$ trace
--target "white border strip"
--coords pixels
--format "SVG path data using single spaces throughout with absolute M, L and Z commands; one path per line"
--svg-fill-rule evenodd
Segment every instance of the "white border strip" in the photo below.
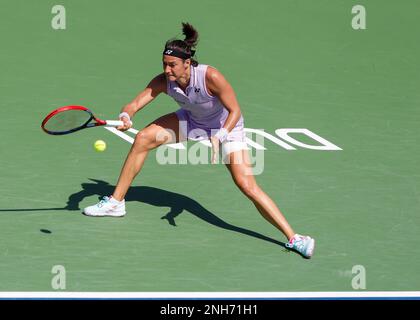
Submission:
M 184 298 L 191 299 L 212 299 L 214 298 L 241 299 L 245 298 L 250 299 L 273 299 L 277 298 L 290 299 L 333 298 L 331 299 L 356 298 L 362 299 L 365 298 L 420 298 L 420 291 L 352 291 L 350 292 L 0 292 L 0 299 L 9 298 L 9 299 L 26 298 L 56 298 L 67 299 L 71 298 L 76 299 L 140 299 L 180 299 Z

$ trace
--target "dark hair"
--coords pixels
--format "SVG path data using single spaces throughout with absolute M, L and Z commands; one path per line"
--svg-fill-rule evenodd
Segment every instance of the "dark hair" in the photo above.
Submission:
M 171 39 L 167 41 L 165 45 L 165 49 L 169 49 L 176 50 L 180 51 L 190 56 L 193 50 L 196 46 L 198 41 L 198 33 L 192 25 L 188 23 L 182 23 L 182 32 L 186 38 L 183 40 L 175 39 Z M 198 65 L 198 61 L 191 57 L 191 63 L 194 67 Z

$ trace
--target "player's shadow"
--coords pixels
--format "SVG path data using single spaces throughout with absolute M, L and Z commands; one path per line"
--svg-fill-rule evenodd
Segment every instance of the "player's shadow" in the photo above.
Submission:
M 161 219 L 167 220 L 170 225 L 176 226 L 175 218 L 184 211 L 186 211 L 206 222 L 217 227 L 240 233 L 285 247 L 284 243 L 251 230 L 232 225 L 221 219 L 194 200 L 184 195 L 178 193 L 172 192 L 157 188 L 145 186 L 131 186 L 125 198 L 126 202 L 133 201 L 137 201 L 159 207 L 169 207 L 169 211 Z M 0 209 L 0 212 L 23 212 L 46 211 L 56 211 L 60 210 L 71 211 L 76 211 L 80 212 L 81 209 L 79 205 L 84 198 L 95 195 L 99 196 L 112 194 L 115 187 L 106 182 L 101 180 L 89 179 L 94 183 L 82 183 L 82 190 L 73 194 L 69 197 L 65 207 L 43 208 Z
M 125 202 L 136 201 L 159 207 L 169 207 L 169 211 L 161 219 L 167 220 L 170 225 L 176 226 L 175 218 L 184 211 L 187 211 L 200 219 L 212 225 L 228 230 L 240 233 L 285 247 L 284 243 L 253 231 L 230 224 L 221 219 L 194 200 L 184 195 L 178 193 L 172 192 L 157 188 L 146 186 L 132 186 L 126 195 Z M 79 203 L 86 197 L 94 195 L 109 195 L 113 193 L 115 187 L 104 181 L 92 179 L 89 179 L 96 183 L 83 183 L 81 191 L 71 195 L 68 200 L 66 210 L 80 210 Z

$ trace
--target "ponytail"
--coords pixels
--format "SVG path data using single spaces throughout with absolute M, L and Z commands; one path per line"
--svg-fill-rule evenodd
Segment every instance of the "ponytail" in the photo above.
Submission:
M 177 56 L 185 60 L 189 58 L 193 66 L 198 66 L 198 61 L 192 58 L 195 53 L 195 48 L 197 44 L 198 40 L 198 33 L 196 29 L 192 25 L 188 23 L 182 23 L 182 32 L 185 37 L 185 40 L 172 39 L 168 40 L 165 45 L 164 54 L 168 54 L 168 52 L 171 52 L 173 56 Z
M 198 33 L 194 27 L 191 24 L 187 23 L 182 23 L 183 29 L 182 27 L 182 32 L 185 36 L 184 42 L 191 48 L 195 48 L 197 44 L 198 40 Z

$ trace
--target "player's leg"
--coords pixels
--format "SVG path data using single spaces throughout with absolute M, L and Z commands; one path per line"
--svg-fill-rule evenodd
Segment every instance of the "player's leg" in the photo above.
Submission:
M 235 183 L 239 188 L 254 204 L 263 217 L 273 224 L 277 228 L 284 233 L 289 240 L 295 233 L 285 218 L 271 198 L 259 187 L 252 172 L 252 167 L 249 159 L 248 150 L 239 150 L 229 154 L 229 160 L 226 165 Z
M 91 216 L 111 216 L 120 217 L 125 215 L 125 205 L 124 198 L 135 176 L 139 173 L 150 150 L 151 150 L 163 144 L 179 142 L 185 139 L 179 132 L 179 119 L 175 113 L 170 113 L 159 118 L 152 122 L 138 133 L 130 150 L 121 171 L 118 182 L 112 197 L 106 197 L 97 204 L 84 209 L 85 214 Z
M 123 200 L 135 176 L 139 173 L 150 150 L 151 150 L 163 144 L 179 142 L 184 137 L 180 137 L 179 132 L 179 119 L 175 113 L 170 113 L 159 118 L 152 122 L 137 134 L 135 140 L 123 166 L 117 185 L 113 194 L 113 198 L 120 201 Z
M 299 235 L 295 233 L 277 206 L 273 201 L 258 185 L 253 174 L 251 163 L 249 157 L 248 150 L 237 150 L 227 155 L 229 158 L 226 165 L 235 183 L 239 188 L 254 204 L 257 209 L 261 214 L 265 218 L 284 234 L 289 241 L 287 245 L 289 247 L 295 249 L 306 257 L 310 257 L 312 254 L 314 245 L 314 241 L 312 238 Z

